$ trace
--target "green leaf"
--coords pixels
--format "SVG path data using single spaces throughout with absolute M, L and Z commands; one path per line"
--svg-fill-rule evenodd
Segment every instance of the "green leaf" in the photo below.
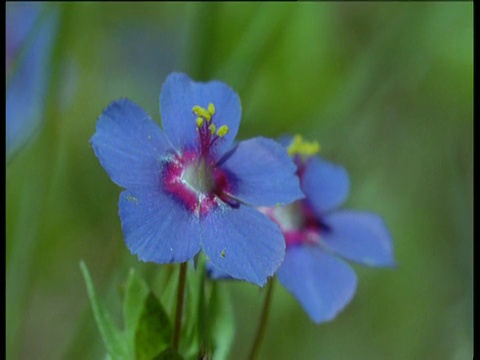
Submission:
M 161 304 L 154 294 L 150 292 L 144 302 L 144 304 L 138 323 L 135 335 L 135 352 L 137 360 L 150 360 L 170 346 L 172 339 L 172 327 L 168 316 Z
M 95 290 L 91 276 L 85 263 L 81 260 L 80 266 L 86 285 L 88 294 L 93 310 L 96 322 L 101 334 L 102 339 L 110 356 L 115 359 L 127 359 L 129 358 L 125 340 L 121 332 L 115 326 L 111 318 L 98 298 Z
M 146 299 L 149 294 L 149 290 L 148 286 L 136 273 L 134 269 L 131 269 L 128 277 L 124 302 L 123 306 L 124 318 L 124 327 L 125 325 L 124 333 L 128 340 L 129 352 L 132 358 L 135 353 L 135 336 L 138 324 Z
M 235 329 L 233 309 L 230 297 L 222 283 L 214 282 L 208 306 L 209 322 L 209 333 L 213 354 L 213 360 L 217 360 L 228 359 L 228 354 L 233 341 Z
M 233 341 L 234 333 L 234 321 L 233 310 L 229 295 L 221 284 L 206 279 L 206 260 L 204 256 L 198 258 L 197 270 L 189 272 L 187 284 L 187 296 L 186 317 L 182 334 L 181 348 L 181 352 L 184 357 L 188 359 L 196 359 L 200 358 L 213 359 L 228 359 L 228 354 Z
M 275 7 L 275 11 L 272 11 L 272 4 L 261 4 L 257 9 L 248 28 L 244 32 L 242 39 L 238 41 L 237 46 L 231 54 L 230 58 L 222 68 L 216 73 L 215 78 L 224 79 L 230 79 L 229 84 L 235 88 L 237 92 L 241 92 L 246 84 L 253 74 L 255 69 L 262 65 L 258 60 L 265 57 L 269 50 L 275 35 L 284 29 L 294 8 L 288 4 L 284 4 Z
M 163 280 L 162 285 L 162 290 L 160 295 L 159 293 L 160 301 L 164 306 L 165 309 L 175 309 L 176 305 L 176 294 L 178 285 L 177 276 L 178 278 L 177 267 L 171 268 L 165 270 L 166 275 Z M 174 316 L 172 312 L 172 322 Z
M 182 332 L 182 338 L 180 344 L 181 352 L 187 359 L 192 357 L 197 358 L 200 351 L 202 337 L 202 333 L 201 333 L 203 325 L 202 321 L 205 316 L 206 311 L 204 297 L 205 260 L 202 254 L 199 257 L 196 271 L 188 271 L 187 276 L 187 284 L 186 291 L 187 293 L 185 310 L 186 314 Z

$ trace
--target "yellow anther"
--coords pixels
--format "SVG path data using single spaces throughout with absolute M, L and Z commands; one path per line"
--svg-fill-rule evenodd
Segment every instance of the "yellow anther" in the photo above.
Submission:
M 311 142 L 304 141 L 301 135 L 295 135 L 292 141 L 287 150 L 290 156 L 298 154 L 299 155 L 310 156 L 314 155 L 320 151 L 320 147 L 319 143 L 315 141 Z
M 203 109 L 200 106 L 196 105 L 192 107 L 192 112 L 198 115 L 199 115 L 199 112 Z
M 208 106 L 208 112 L 213 116 L 215 113 L 215 107 L 213 103 L 209 103 Z
M 201 107 L 202 106 L 195 105 L 197 106 L 193 106 L 192 111 L 195 114 L 199 117 L 201 117 L 205 119 L 208 123 L 211 119 L 211 113 L 207 110 L 206 109 Z
M 219 127 L 217 131 L 217 135 L 220 137 L 222 137 L 229 133 L 229 127 L 227 125 L 223 125 Z
M 200 117 L 197 117 L 196 119 L 196 123 L 199 128 L 203 126 L 204 122 L 204 119 Z
M 212 135 L 215 134 L 216 128 L 215 124 L 211 123 L 208 128 L 211 132 Z

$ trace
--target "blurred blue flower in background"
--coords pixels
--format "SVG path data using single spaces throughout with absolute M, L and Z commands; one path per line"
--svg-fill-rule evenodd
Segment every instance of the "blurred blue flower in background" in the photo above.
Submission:
M 57 33 L 59 14 L 59 9 L 40 3 L 31 2 L 27 3 L 7 2 L 6 7 L 6 74 L 7 78 L 6 91 L 6 154 L 8 159 L 27 142 L 41 123 L 48 90 L 48 85 L 52 69 L 51 64 L 52 51 Z
M 126 99 L 113 102 L 98 119 L 96 132 L 91 140 L 96 155 L 114 182 L 127 189 L 120 195 L 119 210 L 123 231 L 128 248 L 142 260 L 160 263 L 183 262 L 193 258 L 203 248 L 214 267 L 233 277 L 261 285 L 278 269 L 284 257 L 285 243 L 279 227 L 253 206 L 273 206 L 278 203 L 287 204 L 303 197 L 295 171 L 295 166 L 283 147 L 274 141 L 260 137 L 233 144 L 241 119 L 240 101 L 236 93 L 224 83 L 213 81 L 206 83 L 194 82 L 184 74 L 174 73 L 168 76 L 162 88 L 160 103 L 163 132 L 139 106 Z
M 344 168 L 314 156 L 319 150 L 319 144 L 304 142 L 300 135 L 282 141 L 297 165 L 302 190 L 305 194 L 305 199 L 283 207 L 262 208 L 262 211 L 279 224 L 284 234 L 287 248 L 284 261 L 278 271 L 278 279 L 298 300 L 312 320 L 317 323 L 332 320 L 351 300 L 356 290 L 357 280 L 355 273 L 349 265 L 339 258 L 340 257 L 373 267 L 387 267 L 394 266 L 392 239 L 382 219 L 374 213 L 345 210 L 336 210 L 345 200 L 349 191 L 349 177 Z

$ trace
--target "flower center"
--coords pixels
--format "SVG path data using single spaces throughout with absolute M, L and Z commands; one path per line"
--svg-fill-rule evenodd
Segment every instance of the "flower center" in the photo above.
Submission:
M 233 176 L 215 165 L 215 157 L 212 153 L 213 146 L 228 133 L 229 129 L 225 124 L 217 128 L 213 121 L 215 113 L 215 107 L 211 102 L 206 109 L 200 106 L 193 106 L 192 111 L 196 116 L 195 120 L 199 136 L 198 150 L 188 150 L 180 154 L 176 154 L 166 161 L 164 169 L 163 182 L 166 190 L 183 203 L 186 208 L 198 216 L 206 214 L 219 205 L 221 201 L 232 206 L 238 205 L 230 196 L 233 184 Z
M 310 207 L 305 201 L 301 200 L 285 206 L 280 206 L 269 208 L 262 207 L 258 209 L 268 216 L 279 225 L 284 235 L 287 247 L 292 246 L 306 244 L 318 243 L 320 239 L 320 232 L 326 229 L 326 228 L 313 212 Z
M 297 201 L 293 203 L 285 206 L 278 206 L 272 209 L 272 216 L 281 224 L 281 228 L 285 231 L 298 230 L 302 228 L 305 222 L 305 216 L 300 202 Z
M 198 193 L 204 193 L 204 194 L 212 192 L 215 188 L 215 180 L 212 171 L 212 167 L 206 163 L 205 159 L 201 158 L 199 162 L 195 162 L 191 164 L 187 164 L 184 169 L 183 173 L 181 177 L 187 186 Z

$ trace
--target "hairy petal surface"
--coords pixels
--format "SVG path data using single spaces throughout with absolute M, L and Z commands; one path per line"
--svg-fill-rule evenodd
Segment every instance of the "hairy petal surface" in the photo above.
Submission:
M 127 246 L 133 254 L 137 254 L 140 260 L 159 263 L 183 262 L 192 258 L 200 249 L 200 227 L 198 218 L 188 211 L 179 203 L 168 195 L 158 190 L 143 191 L 138 189 L 134 192 L 125 191 L 120 195 L 119 210 L 123 231 Z
M 295 296 L 309 316 L 314 322 L 319 323 L 332 320 L 351 300 L 356 290 L 357 280 L 356 274 L 350 266 L 341 260 L 331 256 L 316 246 L 301 245 L 289 247 L 286 252 L 285 259 L 278 272 L 278 278 L 282 285 Z
M 202 219 L 202 245 L 213 266 L 220 272 L 224 272 L 234 278 L 245 280 L 263 286 L 266 282 L 268 277 L 273 275 L 280 265 L 284 257 L 285 251 L 285 241 L 279 227 L 267 217 L 255 209 L 241 205 L 237 209 L 223 205 Z
M 209 103 L 213 103 L 215 107 L 215 114 L 212 120 L 218 128 L 223 125 L 228 125 L 229 131 L 221 140 L 216 142 L 216 152 L 218 157 L 230 147 L 238 131 L 241 118 L 241 109 L 240 100 L 237 94 L 227 85 L 219 81 L 212 81 L 204 83 L 192 81 L 186 74 L 178 73 L 172 73 L 167 78 L 162 88 L 160 96 L 160 109 L 163 128 L 168 138 L 175 147 L 181 150 L 192 148 L 198 139 L 198 134 L 195 120 L 197 116 L 192 113 L 193 106 L 200 106 L 207 109 Z
M 331 163 L 316 156 L 309 159 L 307 163 L 304 171 L 301 177 L 301 185 L 307 199 L 317 214 L 321 215 L 343 203 L 348 195 L 350 185 L 347 171 L 341 166 Z
M 235 193 L 232 195 L 245 203 L 255 206 L 274 206 L 278 204 L 287 204 L 304 197 L 300 187 L 299 180 L 295 173 L 296 167 L 284 148 L 279 144 L 272 140 L 261 137 L 258 137 L 240 142 L 232 153 L 220 167 L 225 168 L 230 172 L 235 175 Z
M 128 99 L 123 99 L 114 102 L 108 106 L 97 121 L 96 132 L 91 139 L 92 144 L 95 154 L 113 181 L 118 185 L 127 188 L 141 186 L 154 187 L 158 185 L 160 173 L 160 160 L 169 146 L 161 130 L 142 108 Z
M 395 262 L 393 252 L 392 238 L 382 218 L 374 213 L 353 211 L 336 211 L 324 217 L 324 221 L 329 229 L 321 233 L 321 241 L 323 246 L 347 259 L 369 266 L 376 267 L 384 267 L 395 266 Z

